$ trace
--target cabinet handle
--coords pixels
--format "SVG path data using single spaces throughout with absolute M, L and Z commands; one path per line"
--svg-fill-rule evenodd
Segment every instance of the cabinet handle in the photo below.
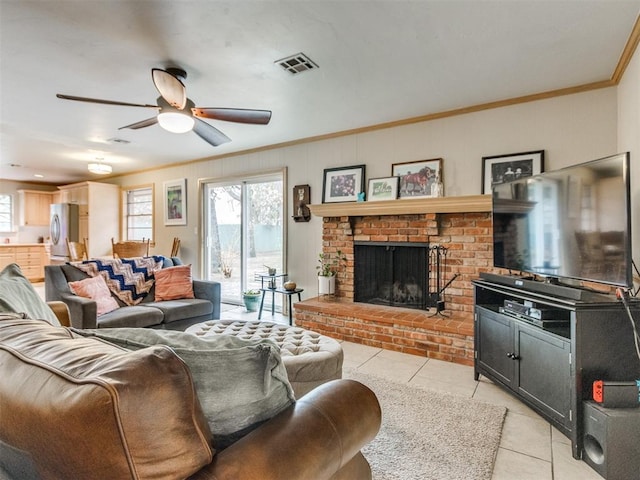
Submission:
M 505 355 L 509 358 L 513 360 L 518 360 L 521 358 L 518 355 L 512 352 L 509 352 Z

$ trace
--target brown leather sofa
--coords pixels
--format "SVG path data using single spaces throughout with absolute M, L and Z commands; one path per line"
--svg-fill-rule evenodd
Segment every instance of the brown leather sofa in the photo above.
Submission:
M 167 346 L 155 346 L 132 352 L 92 338 L 79 337 L 65 327 L 55 327 L 43 321 L 20 318 L 16 315 L 0 314 L 0 478 L 21 479 L 152 479 L 317 480 L 350 480 L 371 479 L 371 469 L 359 450 L 375 437 L 380 426 L 381 412 L 376 396 L 365 386 L 352 380 L 337 380 L 322 385 L 300 399 L 293 405 L 220 452 L 213 452 L 209 427 L 200 406 L 189 370 L 179 357 Z

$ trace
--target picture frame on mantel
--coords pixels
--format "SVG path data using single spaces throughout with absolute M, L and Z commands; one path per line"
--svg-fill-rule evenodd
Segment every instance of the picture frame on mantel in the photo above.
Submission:
M 347 202 L 353 202 L 358 201 L 358 195 L 364 192 L 365 184 L 365 165 L 359 165 L 324 169 L 322 203 Z
M 538 174 L 544 172 L 544 150 L 536 150 L 527 152 L 490 156 L 486 156 L 482 158 L 482 175 L 481 194 L 491 194 L 493 186 L 513 180 Z
M 187 225 L 186 200 L 186 179 L 181 179 L 164 182 L 163 187 L 164 215 L 164 226 L 181 225 Z
M 397 199 L 399 182 L 399 177 L 395 176 L 390 177 L 368 179 L 367 201 L 384 201 Z
M 392 176 L 399 176 L 399 198 L 433 197 L 437 196 L 432 191 L 431 186 L 437 182 L 443 182 L 442 175 L 442 158 L 399 163 L 392 164 Z

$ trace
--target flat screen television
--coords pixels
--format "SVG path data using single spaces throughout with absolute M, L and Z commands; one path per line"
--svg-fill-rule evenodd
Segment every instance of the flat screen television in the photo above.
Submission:
M 628 152 L 492 186 L 494 266 L 542 276 L 548 281 L 564 283 L 565 279 L 593 282 L 632 288 L 631 213 L 630 194 L 630 156 Z

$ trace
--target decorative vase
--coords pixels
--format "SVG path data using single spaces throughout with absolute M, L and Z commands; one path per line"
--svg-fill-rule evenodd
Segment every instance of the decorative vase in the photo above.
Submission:
M 259 306 L 261 297 L 261 294 L 254 295 L 250 295 L 244 294 L 243 297 L 244 304 L 248 312 L 254 312 L 258 311 Z
M 335 276 L 318 276 L 318 291 L 319 295 L 333 295 L 335 292 Z
M 443 184 L 439 179 L 437 176 L 435 181 L 431 186 L 431 196 L 434 197 L 443 197 L 444 195 L 444 189 Z

